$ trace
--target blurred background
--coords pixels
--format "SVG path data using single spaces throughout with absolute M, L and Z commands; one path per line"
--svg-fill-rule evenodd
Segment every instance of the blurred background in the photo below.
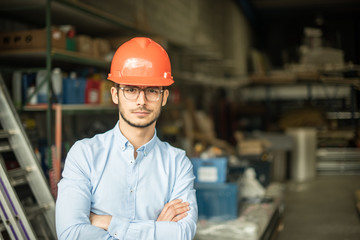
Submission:
M 25 208 L 23 219 L 30 221 L 29 229 L 40 239 L 54 239 L 52 224 L 36 220 L 44 211 L 29 213 L 28 206 L 39 205 L 42 200 L 33 191 L 49 189 L 52 197 L 48 209 L 53 209 L 53 201 L 56 197 L 56 188 L 67 152 L 75 141 L 112 129 L 118 118 L 117 110 L 110 98 L 111 83 L 106 80 L 113 54 L 122 43 L 136 36 L 150 37 L 165 48 L 170 58 L 175 82 L 170 88 L 170 96 L 157 125 L 157 132 L 160 138 L 185 151 L 193 163 L 199 208 L 198 232 L 195 239 L 358 239 L 360 232 L 359 218 L 360 158 L 359 92 L 360 80 L 360 2 L 356 0 L 173 0 L 108 0 L 104 1 L 88 0 L 0 0 L 0 72 L 4 98 L 1 113 L 1 125 L 4 132 L 12 130 L 6 123 L 7 115 L 11 113 L 19 119 L 19 126 L 24 129 L 25 145 L 39 168 L 43 177 L 32 186 L 26 177 L 20 185 L 13 188 L 20 208 Z M 13 146 L 2 151 L 3 177 L 11 183 L 16 179 L 11 173 L 27 166 Z M 6 214 L 2 213 L 2 238 L 15 239 L 8 231 Z M 1 144 L 11 144 L 7 134 Z M 44 182 L 44 189 L 36 185 L 39 181 Z M 6 105 L 11 105 L 14 111 L 7 110 Z M 1 193 L 6 196 L 6 187 Z

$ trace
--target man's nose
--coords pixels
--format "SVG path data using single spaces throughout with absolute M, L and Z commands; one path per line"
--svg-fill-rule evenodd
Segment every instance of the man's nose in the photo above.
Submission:
M 146 99 L 145 92 L 142 90 L 140 90 L 139 95 L 137 99 L 137 104 L 140 105 L 144 105 L 146 101 Z

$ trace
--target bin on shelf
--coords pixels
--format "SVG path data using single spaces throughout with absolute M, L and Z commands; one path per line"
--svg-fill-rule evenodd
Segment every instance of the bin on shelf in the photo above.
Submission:
M 199 219 L 206 219 L 216 221 L 220 221 L 229 220 L 237 218 L 238 214 L 238 191 L 237 184 L 233 183 L 196 183 L 195 186 L 198 205 L 198 213 Z
M 85 94 L 86 82 L 86 78 L 64 78 L 63 81 L 63 103 L 66 104 L 84 104 L 85 102 Z
M 101 82 L 100 80 L 91 79 L 87 79 L 86 83 L 85 94 L 85 103 L 88 104 L 100 104 L 100 100 Z
M 195 177 L 196 177 L 195 182 L 202 183 L 223 183 L 226 181 L 227 171 L 227 158 L 223 157 L 219 158 L 208 158 L 210 159 L 193 158 L 191 159 L 193 166 L 194 173 Z

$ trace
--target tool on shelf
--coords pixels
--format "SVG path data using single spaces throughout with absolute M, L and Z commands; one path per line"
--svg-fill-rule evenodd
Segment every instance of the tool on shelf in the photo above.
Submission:
M 55 222 L 55 202 L 38 161 L 21 123 L 3 80 L 2 75 L 0 75 L 0 123 L 1 125 L 0 134 L 0 215 L 2 221 L 0 225 L 0 238 L 23 239 L 56 239 Z M 8 161 L 14 161 L 9 158 L 15 158 L 19 167 L 14 169 L 9 170 L 7 166 Z

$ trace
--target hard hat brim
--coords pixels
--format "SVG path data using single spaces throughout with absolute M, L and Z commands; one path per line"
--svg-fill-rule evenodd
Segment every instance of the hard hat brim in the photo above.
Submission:
M 129 85 L 136 86 L 169 86 L 173 84 L 174 82 L 172 78 L 152 77 L 140 77 L 124 76 L 120 78 L 116 77 L 112 77 L 110 73 L 107 79 L 119 84 Z

